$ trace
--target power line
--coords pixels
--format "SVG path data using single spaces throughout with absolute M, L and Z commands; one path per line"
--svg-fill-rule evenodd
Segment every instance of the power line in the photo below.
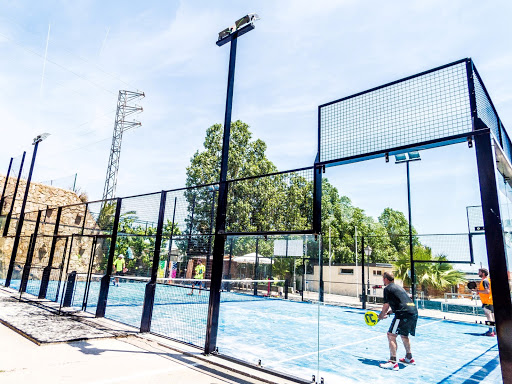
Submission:
M 104 87 L 83 76 L 68 68 L 48 58 L 47 57 L 46 61 L 62 69 L 71 73 L 85 81 L 86 81 L 98 88 L 115 96 L 115 93 Z M 0 32 L 0 35 L 12 43 L 18 46 L 22 49 L 32 54 L 44 59 L 44 56 L 33 50 L 24 46 L 16 41 L 10 38 L 4 34 Z

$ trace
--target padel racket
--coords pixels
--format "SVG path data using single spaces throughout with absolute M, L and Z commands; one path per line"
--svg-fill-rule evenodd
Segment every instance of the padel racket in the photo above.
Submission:
M 364 315 L 365 323 L 369 326 L 375 326 L 378 322 L 379 321 L 377 313 L 376 313 L 372 311 L 367 311 Z
M 472 281 L 468 282 L 467 285 L 468 289 L 472 290 L 477 288 L 477 286 L 476 282 Z

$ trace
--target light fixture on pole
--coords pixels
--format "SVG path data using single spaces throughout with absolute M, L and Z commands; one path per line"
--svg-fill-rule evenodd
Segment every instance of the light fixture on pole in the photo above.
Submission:
M 412 230 L 411 207 L 410 180 L 410 172 L 409 163 L 412 161 L 417 161 L 421 160 L 420 155 L 418 151 L 414 151 L 406 153 L 400 154 L 395 155 L 395 164 L 406 163 L 407 181 L 408 212 L 409 232 L 409 241 L 410 263 L 410 269 L 411 289 L 412 299 L 415 303 L 416 299 L 416 295 L 414 261 L 413 253 Z
M 236 56 L 237 38 L 254 29 L 254 22 L 260 18 L 255 14 L 249 14 L 237 20 L 233 26 L 224 29 L 218 35 L 218 39 L 216 43 L 219 47 L 231 41 L 230 51 L 225 112 L 221 159 L 218 202 L 215 229 L 215 238 L 211 268 L 210 298 L 209 300 L 204 352 L 206 355 L 214 352 L 216 348 L 220 302 L 220 294 L 222 279 L 223 262 L 225 242 L 225 234 L 227 203 L 227 176 L 231 121 Z
M 9 287 L 12 276 L 15 261 L 18 248 L 24 220 L 25 209 L 28 197 L 31 180 L 38 148 L 39 143 L 45 139 L 51 134 L 48 133 L 44 133 L 35 137 L 33 141 L 34 149 L 26 185 L 24 196 L 20 212 L 16 230 L 16 234 L 12 249 L 12 253 L 6 277 L 5 286 Z

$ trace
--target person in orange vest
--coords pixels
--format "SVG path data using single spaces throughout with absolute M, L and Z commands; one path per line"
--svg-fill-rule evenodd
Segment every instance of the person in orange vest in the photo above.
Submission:
M 478 275 L 481 279 L 481 282 L 479 284 L 478 289 L 472 290 L 479 294 L 483 309 L 485 314 L 488 321 L 494 323 L 494 314 L 493 301 L 491 289 L 491 283 L 488 277 L 488 270 L 484 268 L 478 269 Z M 483 334 L 485 336 L 495 336 L 495 330 L 494 326 L 490 325 L 488 331 Z

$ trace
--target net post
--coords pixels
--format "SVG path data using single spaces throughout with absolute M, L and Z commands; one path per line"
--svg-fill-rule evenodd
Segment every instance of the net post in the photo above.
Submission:
M 62 211 L 62 207 L 58 207 L 57 214 L 52 241 L 49 257 L 48 264 L 43 270 L 39 294 L 38 297 L 40 300 L 46 298 L 47 290 L 53 262 L 56 246 L 59 227 Z
M 34 230 L 34 232 L 31 237 L 31 241 L 30 241 L 26 259 L 22 274 L 22 277 L 20 285 L 20 290 L 19 288 L 20 293 L 25 293 L 27 285 L 31 267 L 35 247 L 37 239 L 37 234 L 38 234 L 42 210 L 39 210 L 38 213 Z
M 366 310 L 366 293 L 365 278 L 364 267 L 365 263 L 364 242 L 364 236 L 362 236 L 361 239 L 361 256 L 362 282 L 362 296 L 361 294 L 362 308 Z
M 121 211 L 122 199 L 117 197 L 116 202 L 116 210 L 114 220 L 108 259 L 107 264 L 107 268 L 106 273 L 101 279 L 100 286 L 100 290 L 98 298 L 98 302 L 95 317 L 104 317 L 105 315 L 111 276 L 112 272 L 118 231 L 120 215 Z M 106 205 L 104 203 L 102 210 Z
M 258 256 L 259 246 L 259 238 L 256 238 L 256 251 L 255 256 L 254 275 L 254 280 L 258 280 L 258 276 L 259 260 Z M 256 296 L 257 296 L 258 292 L 257 293 L 258 287 L 258 282 L 254 282 L 253 287 L 253 295 Z
M 500 214 L 499 202 L 491 133 L 478 118 L 476 129 L 486 129 L 485 134 L 475 135 L 475 142 L 477 165 L 482 206 L 489 271 L 492 279 L 492 288 L 497 334 L 502 375 L 504 383 L 512 383 L 512 310 L 510 290 L 509 286 L 507 262 L 505 250 L 505 242 Z
M 162 191 L 161 193 L 159 213 L 155 243 L 150 282 L 146 283 L 144 301 L 140 328 L 140 332 L 149 332 L 151 327 L 152 314 L 156 289 L 156 283 L 160 258 L 160 252 L 162 240 L 162 235 L 166 201 L 166 192 Z
M 284 292 L 285 290 L 284 297 L 285 299 L 289 299 L 288 298 L 289 282 L 288 279 L 286 279 L 284 285 Z

